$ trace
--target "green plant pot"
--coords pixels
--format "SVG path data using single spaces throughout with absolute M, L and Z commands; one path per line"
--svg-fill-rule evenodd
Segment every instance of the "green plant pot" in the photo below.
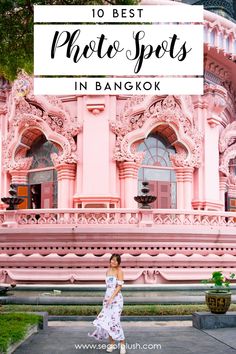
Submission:
M 205 292 L 205 297 L 206 303 L 210 311 L 215 314 L 223 314 L 227 312 L 230 306 L 231 302 L 231 292 L 227 291 L 218 291 L 210 290 Z

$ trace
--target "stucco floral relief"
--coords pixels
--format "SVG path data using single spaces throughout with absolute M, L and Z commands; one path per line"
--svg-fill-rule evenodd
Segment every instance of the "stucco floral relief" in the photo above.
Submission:
M 143 153 L 137 152 L 134 147 L 135 140 L 143 139 L 156 127 L 163 123 L 169 124 L 176 134 L 178 138 L 178 142 L 176 145 L 176 155 L 172 156 L 172 163 L 176 166 L 200 167 L 201 158 L 201 148 L 202 134 L 195 128 L 193 120 L 193 107 L 191 103 L 191 98 L 187 98 L 171 96 L 146 96 L 146 98 L 143 96 L 139 99 L 135 96 L 128 99 L 123 110 L 117 118 L 117 122 L 110 122 L 111 129 L 117 137 L 114 155 L 115 161 L 130 161 L 141 162 L 144 156 Z
M 220 165 L 219 169 L 224 175 L 228 176 L 230 175 L 229 164 L 230 160 L 236 157 L 236 143 L 234 143 L 234 144 L 227 148 L 224 152 L 220 157 Z
M 234 121 L 225 128 L 221 133 L 219 141 L 219 147 L 220 153 L 222 153 L 226 150 L 229 145 L 232 145 L 233 141 L 236 140 L 236 121 Z
M 232 179 L 232 172 L 229 167 L 230 160 L 235 158 L 236 156 L 236 121 L 234 121 L 225 128 L 221 133 L 219 141 L 220 160 L 220 165 L 219 170 L 225 175 Z
M 54 153 L 52 159 L 55 164 L 73 163 L 77 162 L 76 145 L 73 137 L 77 135 L 82 128 L 79 126 L 65 109 L 61 101 L 58 97 L 48 96 L 35 96 L 33 93 L 33 79 L 22 71 L 14 83 L 12 89 L 7 105 L 8 131 L 7 138 L 3 141 L 4 165 L 6 169 L 20 169 L 24 166 L 28 166 L 26 161 L 28 161 L 24 154 L 24 149 L 19 150 L 17 156 L 15 155 L 17 148 L 21 143 L 21 137 L 27 130 L 34 129 L 38 129 L 45 135 L 47 139 L 55 143 L 59 146 L 59 155 Z

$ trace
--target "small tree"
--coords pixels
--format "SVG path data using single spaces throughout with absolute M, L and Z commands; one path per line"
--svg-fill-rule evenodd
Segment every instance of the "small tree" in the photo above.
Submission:
M 101 4 L 120 5 L 134 5 L 138 3 L 138 0 L 14 0 L 5 0 L 0 2 L 0 74 L 10 81 L 15 79 L 19 69 L 23 69 L 30 74 L 33 72 L 33 5 L 97 5 Z
M 211 278 L 206 280 L 203 280 L 202 283 L 209 283 L 213 284 L 212 289 L 215 291 L 221 291 L 222 289 L 229 290 L 230 288 L 230 281 L 226 279 L 226 278 L 222 273 L 222 271 L 214 271 L 212 274 Z M 229 278 L 232 279 L 234 279 L 235 275 L 234 273 L 231 273 Z

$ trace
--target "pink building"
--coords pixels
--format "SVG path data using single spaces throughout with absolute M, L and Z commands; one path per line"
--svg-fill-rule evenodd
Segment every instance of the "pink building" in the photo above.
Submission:
M 0 167 L 0 197 L 7 197 L 10 183 L 16 184 L 18 196 L 24 199 L 17 210 L 9 211 L 1 201 L 0 222 L 0 282 L 32 283 L 72 283 L 99 282 L 104 280 L 104 269 L 107 265 L 111 253 L 122 253 L 122 262 L 127 283 L 175 283 L 198 282 L 216 268 L 224 269 L 227 274 L 236 270 L 236 142 L 235 101 L 236 67 L 236 23 L 209 11 L 205 11 L 204 40 L 205 62 L 204 96 L 65 96 L 61 97 L 43 96 L 33 96 L 33 79 L 23 72 L 10 87 L 3 79 L 0 100 Z M 151 209 L 140 209 L 133 197 L 140 194 L 141 184 L 144 180 L 149 182 L 151 194 L 158 196 Z M 152 1 L 144 0 L 141 4 L 156 3 L 175 3 L 171 1 L 158 0 Z

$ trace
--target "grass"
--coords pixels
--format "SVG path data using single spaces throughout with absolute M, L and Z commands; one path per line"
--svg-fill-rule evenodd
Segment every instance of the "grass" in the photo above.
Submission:
M 46 311 L 49 315 L 68 316 L 76 315 L 79 316 L 87 316 L 91 315 L 95 316 L 101 311 L 102 307 L 98 305 L 77 305 L 79 306 L 69 305 L 64 306 L 58 305 L 54 306 L 46 305 L 3 305 L 0 309 L 0 315 L 2 311 L 7 312 L 42 312 Z M 124 305 L 122 316 L 134 316 L 138 315 L 147 316 L 161 315 L 159 316 L 168 315 L 190 315 L 194 312 L 199 311 L 209 311 L 206 305 L 195 304 L 197 305 Z M 236 311 L 236 304 L 231 304 L 229 311 Z
M 22 313 L 0 313 L 0 353 L 6 353 L 9 346 L 24 339 L 25 336 L 29 327 L 33 325 L 39 324 L 42 319 L 40 315 Z M 0 311 L 2 312 L 2 306 Z

